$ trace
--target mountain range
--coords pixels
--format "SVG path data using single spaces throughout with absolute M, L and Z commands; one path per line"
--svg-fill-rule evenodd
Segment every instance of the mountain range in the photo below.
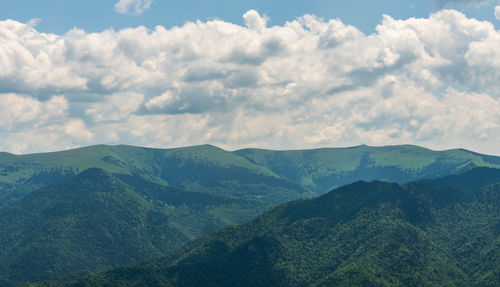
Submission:
M 437 179 L 413 182 L 402 185 L 378 181 L 367 182 L 359 181 L 336 189 L 317 198 L 296 200 L 279 206 L 244 224 L 225 228 L 207 235 L 166 256 L 136 265 L 62 281 L 49 281 L 36 286 L 498 286 L 500 279 L 500 169 L 478 168 L 459 175 Z
M 431 178 L 448 175 L 477 167 L 487 167 L 500 168 L 500 157 L 484 155 L 461 149 L 435 151 L 412 145 L 373 147 L 363 145 L 349 148 L 329 148 L 306 150 L 280 151 L 257 149 L 245 149 L 231 152 L 209 145 L 170 149 L 156 149 L 128 146 L 111 146 L 100 145 L 64 151 L 38 154 L 20 155 L 0 153 L 0 209 L 20 199 L 30 192 L 50 183 L 59 182 L 90 168 L 100 168 L 127 181 L 141 180 L 188 190 L 224 196 L 262 200 L 274 204 L 301 197 L 319 195 L 339 186 L 359 180 L 383 180 L 400 183 L 425 178 Z
M 285 204 L 292 205 L 317 196 L 313 201 L 328 199 L 326 192 L 342 185 L 361 180 L 379 182 L 363 184 L 396 187 L 406 192 L 408 188 L 398 184 L 421 179 L 420 184 L 434 190 L 460 182 L 453 190 L 474 189 L 462 172 L 479 173 L 482 184 L 494 184 L 497 179 L 495 169 L 475 169 L 479 167 L 500 168 L 500 158 L 462 150 L 434 151 L 414 146 L 358 147 L 288 151 L 276 151 L 257 149 L 247 149 L 231 152 L 209 145 L 172 149 L 155 149 L 126 146 L 107 146 L 102 145 L 51 153 L 24 155 L 0 154 L 0 285 L 60 278 L 132 264 L 173 252 L 185 244 L 222 227 L 243 223 L 274 207 L 291 200 L 304 199 Z M 413 224 L 428 216 L 436 198 L 454 198 L 456 193 L 442 192 L 425 198 L 408 196 L 405 200 L 404 219 Z M 368 193 L 364 195 L 370 202 L 346 193 L 340 209 L 358 208 L 371 210 L 371 201 L 375 202 L 386 193 Z M 311 282 L 295 279 L 287 283 L 304 284 Z M 463 274 L 462 279 L 472 280 Z M 173 266 L 170 260 L 165 266 Z M 261 227 L 267 230 L 273 226 Z M 377 226 L 383 223 L 373 222 Z

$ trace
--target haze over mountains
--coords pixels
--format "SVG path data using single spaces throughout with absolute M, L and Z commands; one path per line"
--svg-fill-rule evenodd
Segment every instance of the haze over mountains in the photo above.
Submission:
M 14 283 L 52 279 L 85 271 L 96 271 L 135 263 L 171 252 L 206 233 L 222 227 L 245 222 L 271 208 L 294 199 L 315 197 L 342 185 L 361 180 L 380 180 L 398 183 L 476 171 L 482 185 L 497 183 L 496 169 L 473 169 L 477 167 L 500 168 L 500 158 L 479 154 L 464 150 L 434 151 L 415 146 L 358 147 L 291 151 L 275 151 L 256 149 L 247 149 L 231 152 L 210 145 L 171 149 L 155 149 L 126 146 L 105 146 L 101 145 L 52 153 L 24 155 L 0 154 L 0 278 Z M 366 194 L 358 198 L 356 194 L 343 193 L 343 198 L 337 207 L 337 200 L 325 209 L 305 211 L 302 215 L 315 217 L 315 212 L 335 214 L 359 209 L 372 215 L 380 213 L 404 227 L 412 230 L 421 226 L 407 227 L 428 215 L 435 219 L 440 213 L 431 213 L 436 198 L 454 198 L 454 194 L 445 193 L 418 195 L 408 188 L 379 182 L 368 184 Z M 392 205 L 395 199 L 386 197 L 386 187 L 404 193 L 403 208 L 396 199 L 396 211 L 371 205 L 389 200 Z M 472 180 L 456 175 L 459 177 L 433 181 L 423 184 L 434 191 L 439 184 L 448 186 L 465 179 L 457 189 L 478 187 L 466 185 Z M 311 269 L 307 279 L 285 277 L 294 284 L 311 283 L 319 271 Z M 299 231 L 306 237 L 330 232 L 325 231 L 321 220 L 317 234 L 314 228 Z M 459 278 L 471 280 L 471 272 L 451 268 L 449 272 L 458 272 Z M 348 219 L 343 218 L 346 228 L 356 229 Z M 434 263 L 453 259 L 448 254 Z M 309 202 L 318 202 L 333 195 L 326 195 Z M 405 222 L 398 221 L 401 207 Z M 419 211 L 417 204 L 424 204 L 424 214 Z M 487 228 L 492 229 L 491 221 L 497 220 L 494 213 Z M 472 209 L 464 212 L 476 212 L 474 200 Z M 384 233 L 382 241 L 393 236 Z M 489 207 L 480 207 L 481 212 L 486 212 Z M 331 228 L 340 222 L 326 224 Z M 259 264 L 258 268 L 275 266 Z M 279 221 L 271 224 L 282 228 Z M 490 242 L 491 236 L 481 240 Z M 240 274 L 243 281 L 248 274 Z M 376 221 L 373 228 L 383 223 Z M 359 241 L 359 246 L 364 246 L 365 241 Z M 363 201 L 369 197 L 374 201 Z M 284 206 L 295 206 L 293 202 Z M 268 225 L 258 228 L 269 229 Z

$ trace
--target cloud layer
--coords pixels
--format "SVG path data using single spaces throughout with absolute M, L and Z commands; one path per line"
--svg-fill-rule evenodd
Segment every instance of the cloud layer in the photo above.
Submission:
M 18 153 L 53 150 L 97 143 L 119 143 L 163 147 L 210 143 L 231 149 L 249 146 L 272 148 L 300 148 L 324 146 L 346 146 L 364 143 L 378 145 L 408 143 L 419 144 L 434 148 L 464 147 L 495 154 L 500 143 L 500 34 L 491 23 L 474 20 L 454 10 L 442 10 L 424 19 L 395 20 L 386 15 L 374 34 L 367 35 L 337 19 L 325 20 L 307 15 L 281 26 L 267 27 L 267 18 L 252 10 L 244 14 L 245 27 L 218 20 L 191 23 L 169 29 L 159 26 L 152 30 L 141 27 L 92 33 L 74 29 L 63 35 L 38 33 L 31 25 L 9 20 L 0 22 L 0 113 L 0 149 Z

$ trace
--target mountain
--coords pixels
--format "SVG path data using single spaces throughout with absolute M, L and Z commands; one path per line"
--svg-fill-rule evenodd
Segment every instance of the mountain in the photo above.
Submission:
M 18 282 L 42 280 L 85 271 L 96 271 L 133 263 L 170 252 L 209 231 L 244 220 L 265 209 L 261 203 L 242 199 L 226 198 L 204 193 L 187 191 L 137 180 L 130 185 L 100 168 L 91 168 L 60 183 L 50 184 L 29 194 L 10 206 L 0 211 L 0 279 Z
M 14 281 L 41 280 L 84 271 L 95 271 L 152 258 L 171 251 L 211 231 L 229 225 L 242 223 L 281 203 L 300 198 L 310 198 L 340 184 L 358 180 L 378 179 L 398 182 L 458 173 L 479 166 L 498 167 L 500 162 L 498 157 L 482 155 L 463 150 L 454 150 L 439 152 L 412 146 L 370 147 L 364 146 L 342 149 L 327 149 L 292 151 L 243 150 L 232 152 L 208 145 L 171 149 L 156 149 L 126 146 L 108 146 L 101 145 L 59 152 L 25 155 L 0 154 L 0 282 Z M 437 185 L 461 182 L 459 177 L 421 183 L 429 189 L 438 189 Z M 496 180 L 495 174 L 483 176 L 490 184 Z M 455 195 L 444 192 L 438 198 L 448 198 Z M 103 204 L 107 195 L 112 195 L 108 205 Z M 120 220 L 121 213 L 131 220 Z M 492 248 L 490 256 L 497 256 Z
M 470 185 L 465 187 L 442 184 L 451 182 L 450 178 L 413 182 L 403 185 L 378 181 L 368 182 L 357 182 L 343 186 L 317 198 L 296 200 L 279 206 L 245 224 L 229 227 L 212 233 L 187 245 L 173 254 L 133 266 L 119 268 L 64 281 L 49 281 L 33 286 L 498 286 L 500 276 L 500 171 L 483 168 L 452 177 Z M 492 174 L 496 174 L 496 183 L 491 183 Z
M 462 172 L 477 167 L 485 167 L 500 168 L 500 157 L 484 155 L 460 149 L 441 151 L 435 151 L 416 146 L 408 145 L 376 147 L 363 145 L 349 148 L 326 148 L 309 150 L 277 151 L 258 149 L 245 149 L 234 152 L 245 157 L 254 163 L 259 164 L 317 194 L 322 194 L 336 187 L 360 180 L 368 181 L 379 180 L 401 183 L 427 178 L 434 178 Z
M 247 149 L 230 152 L 213 146 L 207 145 L 170 149 L 155 149 L 120 145 L 116 146 L 100 145 L 58 152 L 24 155 L 14 155 L 0 152 L 0 209 L 12 204 L 31 192 L 50 183 L 60 182 L 89 168 L 100 168 L 126 181 L 142 180 L 161 185 L 226 197 L 260 200 L 269 207 L 294 199 L 319 195 L 339 186 L 359 180 L 382 180 L 400 183 L 426 178 L 432 178 L 457 173 L 477 167 L 487 167 L 500 168 L 500 157 L 479 154 L 460 149 L 444 151 L 434 151 L 410 145 L 378 147 L 360 146 L 349 148 L 334 148 L 288 151 L 276 151 L 256 149 Z
M 59 152 L 24 155 L 0 154 L 0 209 L 17 201 L 33 191 L 47 184 L 60 182 L 89 168 L 100 168 L 120 178 L 126 182 L 146 181 L 151 183 L 219 196 L 252 200 L 261 200 L 264 205 L 271 206 L 296 198 L 311 196 L 312 194 L 295 183 L 291 182 L 262 166 L 253 163 L 245 158 L 210 145 L 198 146 L 174 149 L 155 149 L 127 146 L 108 146 L 100 145 Z

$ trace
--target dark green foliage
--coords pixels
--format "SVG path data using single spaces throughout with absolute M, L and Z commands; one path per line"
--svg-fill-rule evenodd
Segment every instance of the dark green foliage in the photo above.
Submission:
M 490 184 L 497 182 L 500 177 L 500 169 L 490 168 L 476 168 L 468 171 L 462 174 L 450 175 L 445 177 L 429 180 L 423 180 L 422 183 L 426 185 L 434 188 L 445 187 L 454 187 L 460 189 L 468 189 L 481 187 Z
M 0 277 L 0 286 L 5 287 L 10 287 L 15 285 L 12 284 L 8 281 Z
M 16 203 L 0 212 L 0 275 L 15 282 L 41 280 L 86 270 L 95 271 L 132 263 L 157 256 L 173 250 L 205 233 L 225 225 L 232 224 L 246 220 L 255 214 L 263 211 L 263 204 L 232 198 L 224 198 L 199 192 L 189 192 L 152 183 L 139 178 L 126 177 L 127 184 L 101 169 L 94 168 L 85 171 L 61 183 L 50 185 L 32 193 Z
M 500 286 L 500 183 L 491 184 L 493 170 L 478 169 L 455 178 L 459 181 L 475 187 L 467 189 L 454 186 L 448 187 L 442 184 L 445 180 L 418 182 L 402 185 L 380 182 L 357 182 L 337 189 L 318 198 L 293 201 L 275 208 L 247 223 L 219 230 L 189 244 L 173 254 L 132 267 L 120 268 L 66 281 L 46 282 L 47 286 Z M 445 203 L 439 193 L 444 191 L 450 192 Z M 456 199 L 452 194 L 457 191 Z

